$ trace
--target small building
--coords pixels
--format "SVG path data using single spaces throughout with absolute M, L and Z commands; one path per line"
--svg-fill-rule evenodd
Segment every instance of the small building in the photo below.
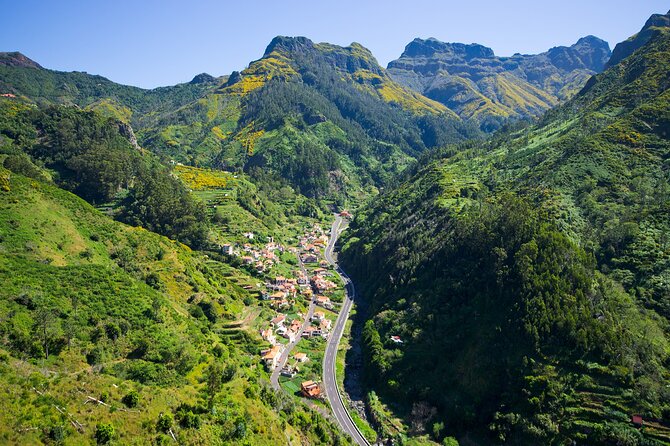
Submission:
M 293 355 L 293 358 L 297 361 L 302 363 L 308 361 L 309 359 L 307 356 L 307 354 L 303 352 L 298 352 Z
M 287 365 L 282 368 L 280 372 L 281 375 L 286 377 L 293 378 L 297 375 L 298 370 L 294 367 L 291 367 Z
M 276 292 L 270 295 L 270 298 L 274 300 L 280 300 L 286 298 L 287 296 L 286 292 L 278 291 L 276 291 Z
M 295 341 L 296 337 L 296 332 L 289 330 L 283 330 L 281 334 L 284 338 L 289 339 L 287 340 L 291 343 Z
M 278 359 L 283 351 L 283 347 L 280 343 L 271 348 L 266 350 L 261 351 L 262 359 L 265 364 L 270 370 L 276 367 Z
M 271 301 L 270 306 L 278 310 L 290 308 L 291 304 L 287 299 L 277 299 Z
M 294 319 L 291 323 L 289 329 L 291 331 L 295 333 L 297 333 L 299 330 L 302 324 L 298 319 Z
M 319 330 L 315 327 L 310 325 L 305 328 L 302 333 L 302 337 L 306 338 L 310 338 L 315 335 L 315 332 Z
M 270 321 L 271 325 L 276 328 L 282 326 L 283 326 L 286 317 L 284 314 L 280 314 L 274 318 Z
M 325 318 L 325 313 L 322 311 L 315 311 L 312 316 L 311 320 L 313 321 L 320 322 L 324 320 Z
M 316 304 L 321 306 L 327 309 L 331 309 L 334 307 L 333 306 L 329 298 L 325 296 L 317 296 L 316 299 Z
M 221 246 L 221 252 L 226 255 L 232 255 L 234 254 L 233 247 L 231 244 L 225 244 Z
M 306 254 L 302 256 L 302 262 L 305 263 L 316 263 L 318 262 L 318 258 L 316 255 L 312 254 Z
M 319 398 L 321 395 L 321 390 L 319 382 L 310 381 L 306 381 L 301 383 L 301 391 L 302 395 L 308 398 Z
M 391 341 L 397 344 L 402 344 L 405 342 L 399 337 L 401 336 L 390 336 Z
M 260 334 L 263 340 L 267 341 L 268 342 L 272 345 L 276 344 L 276 338 L 273 332 L 270 328 L 264 330 L 260 330 Z
M 644 425 L 644 421 L 641 415 L 632 415 L 631 418 L 631 422 L 635 428 L 642 428 Z
M 326 333 L 330 331 L 332 323 L 332 321 L 328 319 L 324 319 L 320 321 L 319 328 L 322 332 L 322 333 Z

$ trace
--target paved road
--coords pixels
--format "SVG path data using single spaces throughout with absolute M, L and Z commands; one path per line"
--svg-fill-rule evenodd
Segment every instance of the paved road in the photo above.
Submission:
M 325 251 L 326 260 L 332 265 L 345 283 L 345 295 L 343 304 L 334 327 L 328 340 L 323 363 L 323 385 L 325 389 L 326 395 L 336 419 L 343 431 L 351 436 L 356 444 L 363 446 L 369 446 L 370 444 L 361 433 L 351 418 L 340 395 L 337 383 L 335 366 L 338 347 L 355 296 L 355 289 L 352 282 L 343 270 L 337 265 L 332 256 L 333 250 L 339 234 L 339 230 L 342 220 L 341 216 L 336 216 L 332 227 L 329 243 Z
M 297 334 L 294 341 L 286 345 L 284 351 L 280 357 L 276 367 L 271 374 L 271 383 L 274 388 L 278 390 L 280 389 L 279 378 L 281 370 L 287 362 L 292 350 L 300 340 L 304 329 L 309 325 L 315 309 L 315 299 L 312 297 L 308 310 L 307 316 L 304 321 Z M 300 258 L 299 254 L 297 254 L 299 264 L 304 273 L 308 274 Z

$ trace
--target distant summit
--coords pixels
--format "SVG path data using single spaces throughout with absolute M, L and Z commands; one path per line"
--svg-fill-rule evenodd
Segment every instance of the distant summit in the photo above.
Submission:
M 628 39 L 616 45 L 607 66 L 612 66 L 617 64 L 622 60 L 629 56 L 638 49 L 645 45 L 652 37 L 658 34 L 662 30 L 670 28 L 670 11 L 666 14 L 653 14 L 647 21 L 643 27 L 639 32 Z
M 442 42 L 434 38 L 430 38 L 425 40 L 417 38 L 407 45 L 401 57 L 432 57 L 436 54 L 442 55 L 445 58 L 455 58 L 469 60 L 476 58 L 493 58 L 494 54 L 493 50 L 482 45 L 476 44 L 450 43 Z M 396 62 L 389 63 L 389 67 Z
M 202 73 L 197 75 L 188 83 L 193 84 L 201 84 L 212 83 L 216 81 L 215 77 L 209 74 L 205 73 Z
M 559 46 L 537 55 L 516 54 L 510 57 L 497 57 L 491 48 L 479 44 L 447 43 L 433 38 L 425 39 L 415 39 L 407 45 L 400 58 L 389 63 L 388 72 L 394 80 L 423 94 L 455 111 L 461 118 L 474 121 L 485 131 L 495 130 L 509 119 L 519 119 L 537 116 L 578 92 L 591 75 L 602 71 L 610 55 L 609 44 L 594 36 L 585 36 L 570 47 Z
M 33 68 L 42 68 L 39 64 L 19 52 L 0 52 L 0 66 L 20 67 Z
M 271 40 L 264 53 L 264 57 L 267 56 L 273 52 L 279 50 L 290 52 L 295 52 L 308 51 L 314 47 L 314 43 L 309 38 L 301 36 L 294 37 L 282 36 L 277 36 Z
M 262 58 L 250 63 L 248 67 L 240 72 L 233 72 L 225 85 L 226 92 L 243 96 L 264 86 L 272 80 L 281 80 L 308 84 L 313 86 L 322 83 L 327 79 L 338 79 L 340 87 L 346 84 L 349 88 L 355 88 L 358 93 L 364 93 L 384 102 L 411 112 L 417 115 L 435 115 L 444 114 L 456 119 L 455 115 L 440 103 L 430 100 L 395 82 L 384 68 L 380 66 L 370 50 L 355 42 L 345 47 L 327 43 L 315 43 L 308 38 L 300 36 L 295 37 L 277 36 L 267 46 Z M 338 91 L 343 97 L 350 94 L 343 91 Z

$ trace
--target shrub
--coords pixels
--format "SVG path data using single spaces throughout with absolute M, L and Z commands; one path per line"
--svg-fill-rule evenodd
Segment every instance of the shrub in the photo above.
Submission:
M 186 404 L 181 404 L 176 410 L 175 415 L 180 424 L 184 428 L 191 428 L 198 429 L 201 424 L 200 414 L 206 412 L 207 410 L 205 407 L 197 405 L 193 406 Z
M 171 414 L 167 413 L 160 413 L 158 417 L 157 426 L 156 425 L 157 429 L 158 430 L 162 432 L 166 432 L 170 430 L 173 425 L 173 417 Z
M 127 407 L 132 408 L 136 407 L 139 403 L 140 398 L 139 394 L 136 390 L 132 390 L 122 398 L 122 401 Z
M 114 438 L 115 432 L 113 425 L 108 423 L 98 423 L 96 426 L 95 438 L 98 444 L 107 444 Z
M 67 436 L 67 431 L 64 425 L 54 425 L 49 428 L 48 435 L 49 440 L 57 444 L 62 444 Z

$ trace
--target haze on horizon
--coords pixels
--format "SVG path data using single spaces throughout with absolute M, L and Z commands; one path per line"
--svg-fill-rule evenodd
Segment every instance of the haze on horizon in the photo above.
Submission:
M 478 43 L 492 48 L 497 55 L 508 56 L 517 52 L 529 54 L 540 53 L 554 46 L 571 45 L 583 36 L 594 35 L 607 41 L 612 46 L 637 32 L 651 14 L 667 12 L 668 4 L 658 0 L 634 2 L 621 0 L 591 1 L 566 0 L 559 5 L 524 0 L 471 2 L 441 2 L 437 0 L 355 2 L 351 0 L 325 3 L 288 0 L 282 3 L 264 0 L 252 8 L 243 2 L 217 2 L 213 0 L 186 2 L 173 0 L 136 2 L 121 0 L 114 2 L 65 0 L 58 2 L 0 0 L 3 13 L 3 26 L 0 30 L 0 51 L 19 51 L 47 68 L 65 71 L 83 71 L 104 76 L 116 82 L 150 88 L 186 82 L 202 71 L 217 76 L 245 68 L 250 61 L 260 58 L 271 39 L 277 35 L 305 36 L 317 42 L 327 42 L 345 46 L 355 41 L 369 48 L 383 66 L 400 56 L 406 44 L 417 37 L 433 37 L 446 42 Z

